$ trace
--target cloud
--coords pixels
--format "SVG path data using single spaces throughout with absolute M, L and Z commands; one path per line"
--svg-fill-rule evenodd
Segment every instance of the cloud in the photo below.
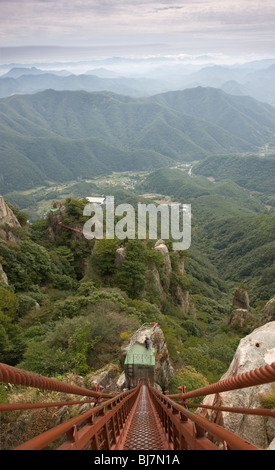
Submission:
M 148 42 L 181 42 L 185 45 L 187 40 L 197 43 L 201 37 L 201 48 L 204 40 L 220 41 L 242 39 L 244 43 L 260 42 L 264 40 L 274 45 L 273 37 L 275 28 L 275 5 L 274 0 L 153 0 L 77 0 L 73 1 L 63 0 L 0 0 L 0 39 L 1 45 L 39 45 L 46 44 L 69 45 L 83 44 L 88 45 L 94 44 Z
M 175 10 L 179 10 L 185 8 L 182 6 L 167 6 L 165 7 L 157 7 L 156 6 L 155 11 L 160 11 Z

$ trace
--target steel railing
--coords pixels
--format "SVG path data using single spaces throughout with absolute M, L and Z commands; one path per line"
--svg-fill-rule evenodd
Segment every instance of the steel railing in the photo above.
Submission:
M 53 443 L 58 450 L 80 450 L 84 449 L 99 450 L 117 450 L 126 436 L 141 391 L 140 381 L 136 387 L 115 396 L 100 392 L 100 387 L 95 391 L 62 382 L 0 363 L 0 382 L 8 383 L 90 397 L 94 399 L 91 408 L 83 414 L 76 416 L 28 441 L 17 446 L 14 450 L 37 450 L 46 448 Z M 262 450 L 256 446 L 214 422 L 211 422 L 203 416 L 187 409 L 194 406 L 213 410 L 257 415 L 275 418 L 275 410 L 228 407 L 188 403 L 187 399 L 213 394 L 274 382 L 275 378 L 275 363 L 262 367 L 187 393 L 185 386 L 179 387 L 180 393 L 171 395 L 158 392 L 149 382 L 147 384 L 150 396 L 150 401 L 154 407 L 164 434 L 171 450 L 218 450 L 222 449 L 243 450 Z M 91 402 L 91 400 L 76 400 L 63 402 L 39 403 L 1 404 L 0 411 L 4 411 L 51 407 Z
M 17 446 L 14 450 L 43 450 L 57 441 L 56 450 L 82 450 L 86 449 L 99 450 L 114 450 L 122 437 L 124 426 L 139 395 L 140 389 L 140 383 L 133 389 L 114 396 L 99 391 L 95 391 L 62 382 L 0 363 L 0 382 L 3 382 L 46 390 L 55 391 L 84 396 L 94 397 L 95 401 L 87 400 L 74 400 L 63 402 L 11 404 L 0 404 L 0 411 L 10 411 L 26 409 L 44 408 L 56 406 L 91 403 L 93 407 L 83 414 L 76 416 L 61 424 L 39 435 L 28 441 Z
M 214 422 L 211 422 L 203 416 L 189 411 L 189 407 L 197 407 L 213 409 L 220 412 L 224 411 L 229 412 L 264 416 L 269 417 L 275 417 L 275 410 L 267 409 L 254 409 L 216 406 L 188 403 L 187 399 L 234 390 L 242 388 L 271 383 L 275 381 L 275 362 L 262 367 L 210 385 L 186 393 L 184 386 L 180 387 L 181 393 L 170 395 L 167 393 L 164 395 L 156 390 L 148 383 L 151 397 L 157 412 L 164 431 L 170 444 L 171 449 L 176 450 L 184 450 L 188 449 L 197 450 L 218 450 L 222 448 L 233 450 L 261 450 L 260 448 L 248 442 L 244 439 Z M 179 400 L 178 404 L 174 400 Z

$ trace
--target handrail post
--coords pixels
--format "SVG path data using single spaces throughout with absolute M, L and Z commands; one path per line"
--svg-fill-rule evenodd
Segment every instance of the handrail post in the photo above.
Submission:
M 181 405 L 185 408 L 187 408 L 187 403 L 185 398 L 184 397 L 184 393 L 186 393 L 186 389 L 187 387 L 183 385 L 177 388 L 180 390 L 181 390 L 181 396 L 180 401 Z

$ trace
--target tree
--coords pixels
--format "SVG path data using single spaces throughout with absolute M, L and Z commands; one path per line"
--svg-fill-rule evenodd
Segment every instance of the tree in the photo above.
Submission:
M 105 239 L 98 241 L 95 245 L 92 256 L 92 263 L 100 275 L 103 276 L 114 274 L 116 269 L 115 262 L 115 252 L 118 248 L 119 244 L 117 239 Z
M 16 295 L 7 288 L 1 287 L 0 288 L 0 310 L 5 314 L 12 320 L 14 317 L 17 311 L 18 307 L 18 300 Z
M 91 326 L 88 320 L 84 325 L 76 330 L 74 334 L 69 341 L 69 355 L 71 359 L 73 366 L 78 373 L 82 374 L 86 374 L 90 369 L 87 363 L 87 356 L 89 351 L 93 349 L 97 343 L 101 339 L 100 335 L 99 337 L 91 338 Z
M 21 330 L 19 326 L 15 324 L 18 306 L 18 300 L 16 295 L 7 288 L 0 287 L 0 360 L 14 366 L 21 357 L 24 345 L 23 344 L 20 336 Z
M 116 275 L 115 282 L 121 289 L 126 291 L 126 292 L 130 298 L 134 298 L 138 297 L 145 287 L 146 284 L 145 275 L 147 267 L 147 251 L 146 246 L 144 242 L 139 240 L 129 240 L 127 246 L 127 255 L 126 259 L 119 268 Z
M 126 291 L 126 292 L 130 298 L 137 298 L 144 288 L 146 284 L 145 277 L 146 268 L 143 263 L 132 261 L 126 260 L 119 271 L 116 276 L 116 283 L 121 289 Z
M 49 347 L 45 342 L 41 341 L 31 340 L 28 344 L 25 352 L 23 361 L 18 364 L 17 363 L 17 367 L 23 369 L 31 371 L 42 375 L 49 376 L 53 376 L 57 374 L 62 374 L 70 369 L 70 363 L 67 351 L 62 349 L 53 347 Z

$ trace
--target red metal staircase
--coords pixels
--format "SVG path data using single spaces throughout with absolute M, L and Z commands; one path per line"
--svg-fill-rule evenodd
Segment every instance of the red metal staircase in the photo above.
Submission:
M 64 406 L 64 404 L 91 403 L 91 409 L 17 446 L 14 450 L 39 450 L 45 449 L 52 443 L 59 442 L 55 450 L 191 450 L 263 450 L 219 425 L 209 421 L 201 415 L 190 411 L 189 408 L 195 406 L 203 408 L 201 404 L 190 403 L 186 400 L 196 397 L 268 383 L 275 382 L 275 363 L 262 367 L 223 381 L 186 393 L 183 385 L 179 394 L 171 395 L 159 393 L 149 382 L 143 384 L 139 383 L 135 388 L 116 395 L 112 395 L 72 385 L 25 371 L 0 363 L 0 382 L 26 386 L 46 390 L 56 391 L 83 396 L 88 399 L 65 402 L 41 403 L 0 404 L 0 412 L 6 412 L 16 410 Z M 220 411 L 275 417 L 275 410 L 267 409 L 257 409 L 210 406 L 206 407 Z

